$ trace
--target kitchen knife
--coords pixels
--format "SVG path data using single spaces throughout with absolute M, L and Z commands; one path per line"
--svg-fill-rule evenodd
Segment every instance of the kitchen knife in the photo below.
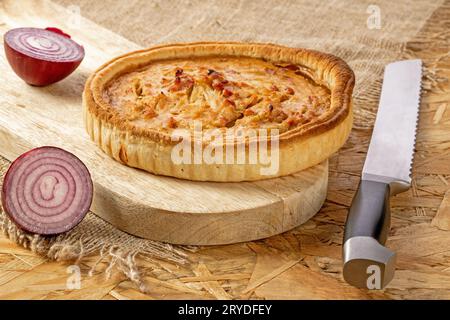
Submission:
M 384 288 L 394 277 L 396 253 L 384 247 L 390 226 L 390 215 L 389 200 L 391 196 L 409 189 L 411 182 L 410 176 L 415 142 L 416 127 L 418 118 L 420 97 L 422 70 L 422 60 L 406 60 L 392 63 L 385 67 L 383 85 L 374 129 L 362 173 L 362 177 L 356 194 L 353 199 L 348 215 L 345 230 L 343 249 L 343 277 L 350 284 L 360 288 L 379 289 Z

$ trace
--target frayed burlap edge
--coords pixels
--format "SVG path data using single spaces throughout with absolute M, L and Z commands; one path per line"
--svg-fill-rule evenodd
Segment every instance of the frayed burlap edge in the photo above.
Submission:
M 88 275 L 92 276 L 101 262 L 106 262 L 107 267 L 100 271 L 104 273 L 107 279 L 111 277 L 113 269 L 119 270 L 129 279 L 137 285 L 142 292 L 147 292 L 146 285 L 142 279 L 136 260 L 138 256 L 148 256 L 154 259 L 159 259 L 182 265 L 188 261 L 186 251 L 179 247 L 175 247 L 168 244 L 137 238 L 120 231 L 94 215 L 90 212 L 81 224 L 68 233 L 56 236 L 42 236 L 28 233 L 17 228 L 5 214 L 2 210 L 0 216 L 0 229 L 4 235 L 12 241 L 25 248 L 50 260 L 65 261 L 78 265 L 87 256 L 99 254 L 98 259 L 90 267 Z M 99 235 L 82 233 L 84 229 L 95 227 L 99 229 Z M 107 234 L 107 238 L 102 237 Z

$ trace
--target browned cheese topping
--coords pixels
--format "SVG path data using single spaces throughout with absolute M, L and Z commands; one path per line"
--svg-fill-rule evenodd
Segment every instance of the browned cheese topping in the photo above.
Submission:
M 310 122 L 324 113 L 330 108 L 330 90 L 317 84 L 306 76 L 297 65 L 275 64 L 254 58 L 218 57 L 203 58 L 162 60 L 153 63 L 139 70 L 121 75 L 109 83 L 104 92 L 104 97 L 112 106 L 135 126 L 168 130 L 176 128 L 192 128 L 195 121 L 201 121 L 203 129 L 218 128 L 234 128 L 238 129 L 255 128 L 276 128 L 283 132 L 296 128 Z

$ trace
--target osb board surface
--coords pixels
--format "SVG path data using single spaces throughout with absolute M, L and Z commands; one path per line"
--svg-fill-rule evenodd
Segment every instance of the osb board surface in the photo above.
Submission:
M 435 13 L 431 21 L 407 47 L 405 58 L 421 57 L 430 70 L 426 77 L 425 92 L 422 99 L 416 151 L 413 170 L 413 189 L 392 199 L 392 228 L 388 245 L 398 251 L 398 260 L 395 278 L 384 291 L 369 291 L 352 288 L 342 280 L 341 267 L 341 250 L 343 227 L 348 207 L 356 188 L 370 137 L 371 129 L 355 129 L 347 144 L 331 161 L 330 185 L 326 204 L 315 218 L 303 226 L 285 234 L 260 241 L 227 246 L 199 248 L 190 254 L 192 263 L 181 266 L 140 256 L 141 271 L 148 284 L 148 294 L 140 293 L 136 285 L 116 271 L 108 280 L 101 271 L 104 266 L 98 265 L 91 277 L 86 273 L 98 258 L 94 256 L 82 262 L 82 286 L 80 290 L 64 290 L 67 279 L 67 264 L 49 261 L 17 246 L 5 238 L 0 237 L 0 298 L 67 299 L 73 298 L 98 299 L 193 299 L 238 298 L 265 299 L 276 298 L 297 299 L 301 298 L 338 299 L 368 298 L 383 299 L 450 298 L 450 195 L 449 191 L 450 173 L 450 84 L 446 81 L 450 76 L 450 56 L 448 52 L 450 28 L 448 7 Z

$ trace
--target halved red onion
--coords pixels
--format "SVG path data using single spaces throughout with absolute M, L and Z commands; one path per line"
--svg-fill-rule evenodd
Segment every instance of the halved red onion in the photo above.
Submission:
M 30 85 L 43 86 L 51 84 L 61 80 L 69 75 L 79 66 L 85 55 L 84 48 L 71 39 L 69 35 L 56 28 L 49 28 L 45 29 L 35 28 L 16 28 L 8 31 L 4 36 L 4 43 L 6 58 L 17 75 Z
M 45 146 L 28 151 L 16 159 L 9 168 L 4 178 L 2 192 L 2 201 L 4 210 L 13 222 L 20 228 L 29 232 L 45 235 L 58 234 L 70 230 L 82 220 L 90 208 L 93 195 L 93 186 L 90 174 L 85 165 L 74 155 L 60 148 Z

